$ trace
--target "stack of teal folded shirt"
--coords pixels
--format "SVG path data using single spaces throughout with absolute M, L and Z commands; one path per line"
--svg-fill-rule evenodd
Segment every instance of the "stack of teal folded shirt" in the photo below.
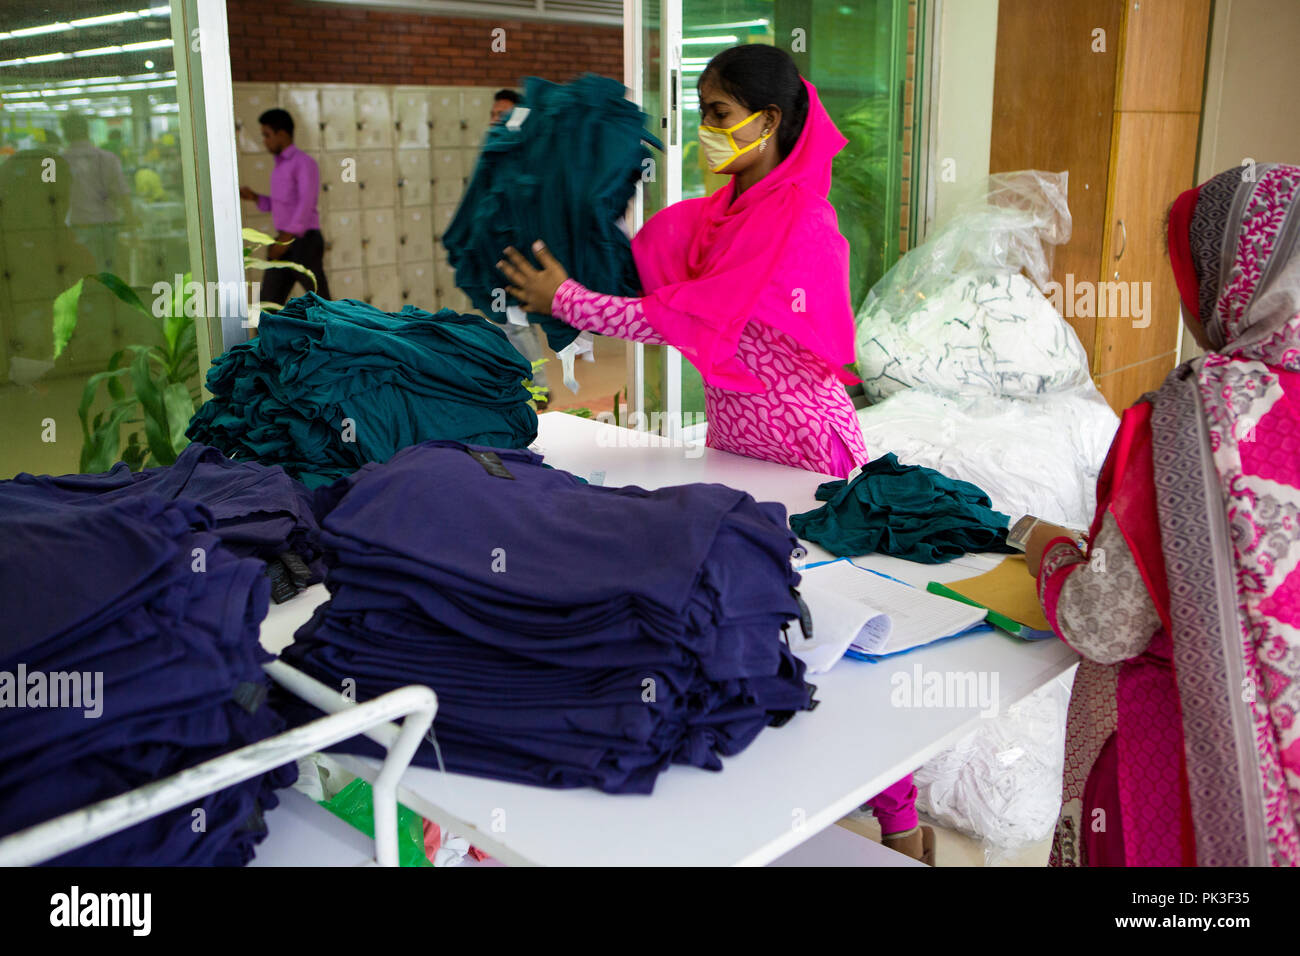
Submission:
M 458 286 L 484 315 L 504 323 L 506 302 L 493 294 L 508 283 L 496 266 L 508 245 L 528 254 L 533 240 L 542 239 L 570 276 L 594 291 L 615 295 L 640 295 L 641 289 L 628 238 L 619 223 L 652 157 L 647 142 L 662 150 L 662 144 L 646 131 L 646 113 L 627 99 L 622 83 L 592 73 L 561 86 L 532 76 L 525 80 L 526 116 L 516 129 L 508 122 L 489 129 L 474 173 L 455 216 L 442 238 Z M 552 349 L 558 352 L 577 338 L 578 331 L 548 314 L 527 313 L 528 320 L 541 326 Z M 517 107 L 510 118 L 517 118 L 524 108 Z
M 280 466 L 312 488 L 328 484 L 370 462 L 383 462 L 404 447 L 431 439 L 452 440 L 503 448 L 524 448 L 536 438 L 537 418 L 525 383 L 532 371 L 501 330 L 480 316 L 444 309 L 434 314 L 409 306 L 392 315 L 357 300 L 328 301 L 310 293 L 290 301 L 280 312 L 262 314 L 258 337 L 215 358 L 206 381 L 213 398 L 199 409 L 186 432 L 191 439 L 218 448 L 231 458 Z

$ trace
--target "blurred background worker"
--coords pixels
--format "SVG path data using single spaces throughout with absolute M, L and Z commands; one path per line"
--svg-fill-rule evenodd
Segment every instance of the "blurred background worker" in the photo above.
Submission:
M 67 145 L 61 152 L 70 170 L 71 187 L 67 221 L 81 242 L 92 253 L 98 270 L 115 271 L 118 235 L 130 214 L 129 198 L 130 192 L 119 158 L 111 152 L 95 145 L 90 138 L 89 122 L 86 116 L 72 114 L 63 119 L 62 126 Z
M 296 282 L 326 299 L 331 298 L 323 266 L 324 241 L 320 229 L 318 202 L 320 191 L 320 175 L 316 161 L 293 145 L 294 121 L 287 111 L 275 107 L 259 115 L 264 145 L 274 157 L 269 196 L 260 195 L 247 186 L 241 186 L 240 194 L 243 199 L 256 202 L 260 211 L 271 211 L 277 242 L 269 247 L 266 257 L 297 263 L 310 270 L 316 279 L 315 288 L 307 277 L 292 269 L 268 269 L 263 276 L 261 300 L 284 304 Z
M 543 358 L 543 351 L 536 333 L 531 324 L 520 325 L 507 321 L 501 325 L 512 345 L 532 364 Z M 492 124 L 497 125 L 506 122 L 512 110 L 521 103 L 521 96 L 511 89 L 501 89 L 495 93 L 490 115 Z M 539 411 L 545 409 L 549 404 L 549 385 L 545 364 L 535 367 L 533 374 L 533 382 L 536 387 L 546 390 L 545 395 L 537 399 L 536 404 Z

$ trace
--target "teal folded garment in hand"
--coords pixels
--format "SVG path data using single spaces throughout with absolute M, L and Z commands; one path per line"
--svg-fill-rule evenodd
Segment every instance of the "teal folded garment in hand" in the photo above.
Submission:
M 537 421 L 524 380 L 532 378 L 529 365 L 510 343 L 503 331 L 481 316 L 444 309 L 435 314 L 408 305 L 392 315 L 358 300 L 328 301 L 309 293 L 290 301 L 281 311 L 262 314 L 257 338 L 235 346 L 214 360 L 206 381 L 213 398 L 198 409 L 186 433 L 192 440 L 216 447 L 231 458 L 279 465 L 310 488 L 328 484 L 370 462 L 383 462 L 404 447 L 428 440 L 450 440 L 502 448 L 524 448 L 536 439 Z
M 483 314 L 498 322 L 506 322 L 506 299 L 494 293 L 509 283 L 496 265 L 510 245 L 538 264 L 530 252 L 533 241 L 541 238 L 570 276 L 586 287 L 605 294 L 635 296 L 642 292 L 628 237 L 618 223 L 653 157 L 645 142 L 663 150 L 661 143 L 646 131 L 647 114 L 627 99 L 622 83 L 596 74 L 585 74 L 567 85 L 558 85 L 536 77 L 525 79 L 526 119 L 515 129 L 504 123 L 489 128 L 477 165 L 453 220 L 440 238 L 455 272 L 456 284 Z M 550 347 L 557 353 L 575 340 L 579 331 L 548 314 L 526 313 L 529 321 L 542 327 Z
M 932 469 L 900 464 L 892 452 L 865 464 L 853 479 L 827 482 L 817 488 L 816 498 L 827 503 L 816 510 L 790 516 L 790 526 L 801 538 L 817 543 L 839 557 L 879 552 L 922 563 L 942 563 L 968 552 L 994 551 L 1017 553 L 1006 544 L 1009 517 L 992 509 L 989 497 L 974 484 L 950 478 Z

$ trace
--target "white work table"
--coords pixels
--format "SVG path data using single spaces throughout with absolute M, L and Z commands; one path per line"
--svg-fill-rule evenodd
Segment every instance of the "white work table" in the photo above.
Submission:
M 996 686 L 999 713 L 1070 668 L 1078 657 L 1060 641 L 1022 642 L 995 631 L 954 639 L 875 664 L 844 659 L 828 673 L 810 676 L 820 706 L 797 714 L 783 727 L 765 729 L 743 753 L 725 759 L 721 773 L 675 765 L 659 777 L 653 795 L 608 795 L 590 789 L 555 790 L 412 767 L 398 789 L 400 801 L 510 864 L 569 865 L 764 865 L 799 846 L 974 728 L 981 719 L 979 707 L 894 707 L 896 685 L 925 674 L 975 673 Z M 541 415 L 538 441 L 533 447 L 553 466 L 613 486 L 634 484 L 648 489 L 691 482 L 718 482 L 746 491 L 761 501 L 777 501 L 792 514 L 818 507 L 814 492 L 827 476 L 702 448 L 674 447 L 665 440 L 561 413 Z M 943 565 L 924 565 L 873 554 L 856 562 L 917 585 L 966 577 L 992 567 L 998 558 L 974 554 Z M 263 644 L 275 654 L 327 595 L 319 584 L 270 612 L 262 630 Z M 806 541 L 810 563 L 833 557 Z M 668 540 L 647 545 L 671 548 Z

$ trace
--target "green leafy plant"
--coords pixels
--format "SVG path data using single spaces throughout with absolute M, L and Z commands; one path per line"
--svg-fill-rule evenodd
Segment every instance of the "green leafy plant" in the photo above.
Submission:
M 120 301 L 156 323 L 162 342 L 154 345 L 132 344 L 112 354 L 107 369 L 88 378 L 78 410 L 83 438 L 79 469 L 85 473 L 105 471 L 120 458 L 136 471 L 148 464 L 170 465 L 189 441 L 184 434 L 199 398 L 197 383 L 198 366 L 195 325 L 185 313 L 184 293 L 189 274 L 164 304 L 162 317 L 146 307 L 129 285 L 116 275 L 105 272 L 86 276 L 54 299 L 54 358 L 58 358 L 76 330 L 78 307 L 85 282 L 91 278 L 104 286 Z M 102 385 L 110 399 L 107 407 L 90 416 Z M 129 431 L 126 448 L 120 447 L 123 426 L 140 426 Z
M 186 301 L 192 275 L 187 272 L 169 297 L 157 299 L 152 310 L 147 308 L 130 285 L 113 273 L 103 272 L 85 276 L 55 298 L 53 306 L 54 359 L 58 358 L 76 331 L 80 301 L 86 280 L 96 280 L 125 305 L 152 320 L 162 341 L 151 345 L 131 344 L 111 355 L 106 370 L 89 376 L 78 409 L 83 441 L 80 457 L 81 473 L 105 472 L 120 458 L 133 471 L 152 465 L 171 465 L 189 442 L 184 434 L 199 402 L 198 357 L 195 323 L 196 303 Z M 252 254 L 258 247 L 274 243 L 275 238 L 251 229 L 244 229 L 244 262 L 246 268 L 290 268 L 307 275 L 315 286 L 315 274 L 298 263 L 268 260 Z M 108 405 L 91 415 L 102 388 L 107 395 Z M 253 307 L 263 309 L 281 308 L 278 304 L 258 302 Z M 122 447 L 123 428 L 129 429 Z

